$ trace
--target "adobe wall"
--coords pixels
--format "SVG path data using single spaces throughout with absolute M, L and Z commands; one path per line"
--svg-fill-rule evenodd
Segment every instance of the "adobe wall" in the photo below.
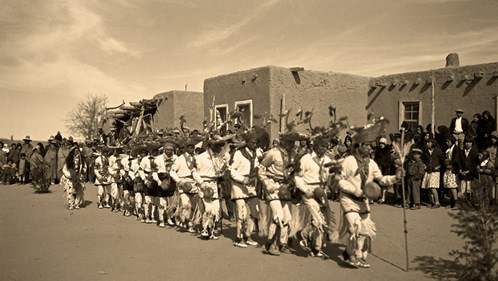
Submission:
M 328 126 L 331 119 L 328 109 L 330 105 L 336 107 L 336 113 L 337 117 L 348 116 L 350 125 L 365 125 L 367 118 L 365 107 L 367 100 L 366 92 L 368 91 L 370 78 L 361 76 L 330 72 L 305 71 L 292 72 L 287 68 L 273 67 L 271 75 L 270 91 L 272 99 L 272 112 L 279 112 L 280 108 L 280 101 L 285 93 L 285 108 L 292 109 L 289 120 L 297 118 L 295 114 L 301 108 L 305 111 L 314 111 L 312 122 L 312 126 Z M 303 131 L 309 127 L 306 125 L 299 125 L 298 130 Z M 278 134 L 272 134 L 275 138 Z M 275 125 L 272 127 L 279 127 Z
M 206 79 L 204 82 L 204 115 L 209 119 L 209 110 L 212 105 L 214 95 L 215 99 L 215 105 L 228 104 L 228 113 L 235 110 L 235 101 L 252 100 L 253 104 L 253 114 L 263 114 L 269 111 L 269 90 L 270 72 L 268 66 L 259 68 L 222 75 Z M 261 125 L 261 121 L 253 118 L 253 125 Z
M 448 125 L 455 114 L 455 108 L 462 108 L 465 112 L 465 116 L 471 121 L 473 113 L 481 113 L 485 110 L 490 111 L 492 115 L 496 117 L 496 97 L 498 93 L 498 63 L 476 65 L 459 67 L 450 67 L 434 70 L 435 84 L 434 100 L 435 104 L 435 125 Z M 388 128 L 388 132 L 399 130 L 399 101 L 412 100 L 420 100 L 422 104 L 422 116 L 421 125 L 425 126 L 431 122 L 432 107 L 431 100 L 432 91 L 431 86 L 431 71 L 416 72 L 388 75 L 370 79 L 371 88 L 368 92 L 367 110 L 375 112 L 377 116 L 387 117 L 391 122 Z
M 171 91 L 155 95 L 153 98 L 161 100 L 154 118 L 155 130 L 161 129 L 179 127 L 179 119 L 181 115 L 185 115 L 187 121 L 186 125 L 192 130 L 196 129 L 201 130 L 204 117 L 203 111 L 204 103 L 203 94 L 200 92 Z
M 272 114 L 280 122 L 274 123 L 269 127 L 269 132 L 272 138 L 277 138 L 281 127 L 279 115 L 281 113 L 282 99 L 284 99 L 285 109 L 292 109 L 290 119 L 295 118 L 295 114 L 301 107 L 305 112 L 314 109 L 313 126 L 327 126 L 330 120 L 328 109 L 329 105 L 337 107 L 337 116 L 348 116 L 350 124 L 364 125 L 366 121 L 365 105 L 367 101 L 366 93 L 368 88 L 369 77 L 329 72 L 303 71 L 293 72 L 288 68 L 272 66 L 267 66 L 259 68 L 252 69 L 206 79 L 204 83 L 204 91 L 205 115 L 208 116 L 213 97 L 216 96 L 215 105 L 228 104 L 230 111 L 234 110 L 235 101 L 253 99 L 253 114 Z M 262 120 L 253 120 L 253 124 L 262 125 Z M 302 131 L 307 128 L 304 124 L 297 128 Z

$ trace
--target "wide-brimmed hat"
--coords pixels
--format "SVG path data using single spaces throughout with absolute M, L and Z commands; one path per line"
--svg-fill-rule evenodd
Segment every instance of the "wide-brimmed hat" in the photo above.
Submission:
M 204 140 L 204 138 L 200 136 L 195 137 L 191 136 L 192 137 L 182 138 L 178 139 L 177 142 L 178 146 L 182 147 L 186 147 L 190 146 L 194 147 L 202 141 Z
M 380 138 L 378 142 L 379 144 L 384 143 L 382 144 L 387 144 L 387 139 L 383 137 L 381 138 Z
M 57 143 L 57 141 L 56 141 L 54 136 L 50 136 L 50 138 L 48 140 L 49 143 Z
M 158 150 L 162 147 L 162 144 L 158 142 L 151 142 L 146 145 L 147 146 L 147 150 L 151 153 L 152 153 Z
M 168 138 L 164 138 L 160 140 L 161 143 L 163 148 L 167 146 L 172 146 L 170 147 L 176 148 L 178 145 L 177 140 L 173 138 L 169 137 Z
M 28 142 L 32 141 L 30 138 L 29 134 L 28 136 L 27 136 L 22 140 L 24 141 L 28 141 Z
M 356 143 L 374 142 L 378 137 L 384 133 L 386 125 L 390 123 L 389 122 L 388 120 L 384 118 L 379 118 L 381 119 L 375 120 L 373 124 L 369 124 L 365 126 L 361 127 L 351 128 L 355 132 L 352 136 L 353 142 Z
M 133 155 L 137 155 L 146 154 L 147 152 L 148 151 L 146 146 L 142 145 L 136 145 L 138 146 L 134 146 L 131 150 L 131 154 Z
M 280 133 L 279 135 L 279 139 L 282 141 L 299 141 L 306 140 L 308 139 L 308 135 L 301 133 L 293 131 L 294 132 L 290 132 Z
M 210 145 L 222 145 L 226 143 L 227 141 L 222 136 L 218 135 L 213 135 L 209 138 L 208 143 Z
M 316 146 L 328 145 L 331 141 L 332 138 L 327 136 L 318 136 L 313 139 L 313 145 Z

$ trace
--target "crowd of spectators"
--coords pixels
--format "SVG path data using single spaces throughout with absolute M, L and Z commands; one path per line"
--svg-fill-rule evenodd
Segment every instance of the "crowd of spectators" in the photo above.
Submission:
M 406 171 L 405 184 L 406 188 L 405 197 L 408 207 L 414 210 L 419 209 L 424 205 L 433 208 L 438 208 L 445 204 L 448 208 L 457 208 L 457 198 L 467 198 L 471 201 L 474 188 L 482 188 L 488 190 L 491 197 L 496 197 L 496 180 L 495 169 L 498 165 L 496 158 L 498 141 L 498 131 L 496 131 L 496 121 L 489 111 L 474 114 L 471 123 L 464 117 L 462 109 L 456 109 L 456 117 L 452 119 L 448 127 L 444 125 L 438 125 L 435 133 L 431 129 L 431 124 L 427 125 L 425 129 L 420 125 L 413 129 L 403 122 L 401 131 L 381 138 L 375 146 L 373 157 L 384 174 L 393 174 L 396 159 L 400 159 L 400 155 L 405 155 L 403 164 Z M 402 185 L 397 185 L 384 189 L 383 196 L 378 202 L 382 203 L 387 202 L 402 207 L 403 197 Z M 402 129 L 404 133 L 404 147 L 401 146 Z M 390 191 L 391 197 L 386 199 L 386 191 Z

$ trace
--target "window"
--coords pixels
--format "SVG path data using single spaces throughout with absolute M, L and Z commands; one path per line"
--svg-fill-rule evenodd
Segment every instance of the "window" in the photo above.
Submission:
M 244 100 L 246 101 L 241 101 L 235 102 L 235 110 L 238 112 L 242 113 L 242 117 L 240 118 L 242 123 L 249 128 L 253 127 L 252 126 L 253 118 L 252 112 L 253 112 L 252 104 L 252 100 Z
M 228 116 L 228 104 L 223 104 L 221 105 L 216 105 L 215 107 L 216 119 L 216 125 L 217 127 L 227 120 Z M 227 125 L 225 125 L 224 127 L 225 131 L 227 129 Z
M 399 128 L 403 122 L 406 122 L 408 126 L 408 129 L 412 130 L 416 130 L 416 127 L 420 124 L 421 120 L 422 112 L 421 102 L 419 101 L 400 101 L 399 106 Z

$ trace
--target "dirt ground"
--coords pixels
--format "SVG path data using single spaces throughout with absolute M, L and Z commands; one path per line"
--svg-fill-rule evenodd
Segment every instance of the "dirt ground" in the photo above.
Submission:
M 343 245 L 329 244 L 325 250 L 331 259 L 305 257 L 303 250 L 297 250 L 295 254 L 286 254 L 276 257 L 264 254 L 261 248 L 252 247 L 243 249 L 232 246 L 235 225 L 224 219 L 224 232 L 219 241 L 204 241 L 188 233 L 181 233 L 171 228 L 162 229 L 155 226 L 139 223 L 132 217 L 125 217 L 117 213 L 111 213 L 108 209 L 98 210 L 96 204 L 96 188 L 92 185 L 87 186 L 86 199 L 89 204 L 86 208 L 70 211 L 65 208 L 61 185 L 53 186 L 49 194 L 35 194 L 28 185 L 0 186 L 0 280 L 121 280 L 255 280 L 438 280 L 452 278 L 448 251 L 461 248 L 464 242 L 450 231 L 453 220 L 448 216 L 449 210 L 442 208 L 433 210 L 425 208 L 415 211 L 407 210 L 408 228 L 408 246 L 410 261 L 410 271 L 405 273 L 405 259 L 402 209 L 384 205 L 372 205 L 373 219 L 377 223 L 378 236 L 373 245 L 373 255 L 369 256 L 370 269 L 349 269 L 338 257 L 343 249 Z M 334 201 L 332 205 L 337 217 L 339 206 Z

